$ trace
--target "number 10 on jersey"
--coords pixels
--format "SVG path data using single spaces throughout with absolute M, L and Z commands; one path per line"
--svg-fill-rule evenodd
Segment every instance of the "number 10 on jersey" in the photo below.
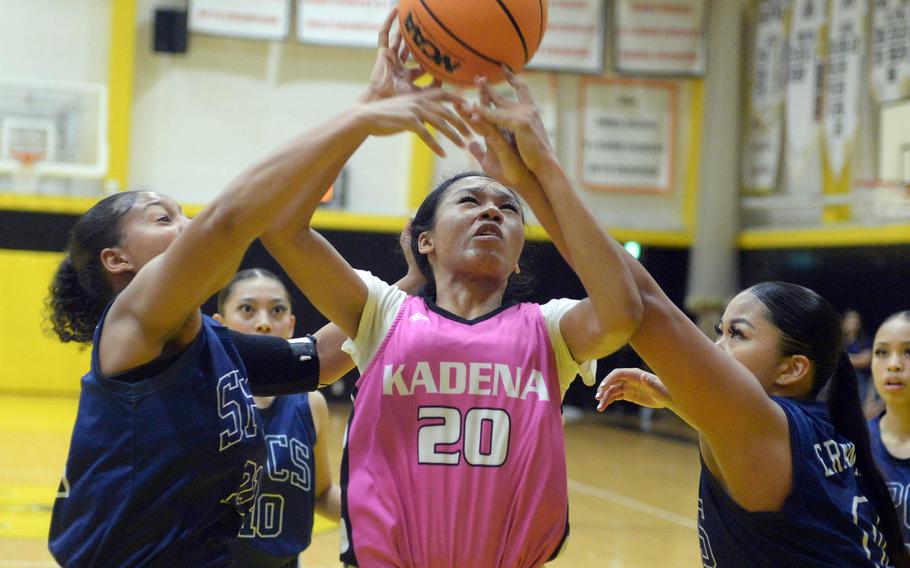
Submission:
M 472 408 L 462 413 L 458 408 L 435 406 L 424 406 L 419 408 L 418 417 L 418 460 L 420 464 L 459 465 L 463 456 L 468 465 L 480 467 L 498 467 L 504 464 L 508 456 L 510 433 L 510 417 L 504 410 L 495 408 Z

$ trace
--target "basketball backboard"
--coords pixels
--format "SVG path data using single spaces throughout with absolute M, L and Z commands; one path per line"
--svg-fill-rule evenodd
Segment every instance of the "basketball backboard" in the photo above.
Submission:
M 108 171 L 108 150 L 106 141 L 107 121 L 107 89 L 105 85 L 48 81 L 23 80 L 0 78 L 0 190 L 25 193 L 101 193 L 101 181 Z

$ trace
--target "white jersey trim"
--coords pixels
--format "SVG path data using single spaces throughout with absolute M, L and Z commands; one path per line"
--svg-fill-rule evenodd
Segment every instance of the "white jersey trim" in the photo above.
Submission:
M 366 285 L 368 293 L 355 338 L 346 340 L 341 349 L 350 355 L 362 374 L 382 344 L 402 305 L 408 295 L 398 287 L 390 285 L 366 271 L 357 272 Z M 595 383 L 596 360 L 579 362 L 574 359 L 560 331 L 560 321 L 564 314 L 580 301 L 562 298 L 553 300 L 539 306 L 547 328 L 549 339 L 554 351 L 559 375 L 561 397 L 578 374 L 586 384 L 591 385 Z

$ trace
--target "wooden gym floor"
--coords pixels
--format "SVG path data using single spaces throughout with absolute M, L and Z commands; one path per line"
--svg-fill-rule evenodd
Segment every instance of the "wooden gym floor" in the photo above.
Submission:
M 566 426 L 566 437 L 569 480 L 571 537 L 565 553 L 551 565 L 555 568 L 603 567 L 608 568 L 695 568 L 701 565 L 695 523 L 698 459 L 696 446 L 689 441 L 640 433 L 615 415 L 598 415 L 588 412 Z M 76 399 L 1 395 L 0 400 L 0 568 L 39 568 L 56 566 L 45 547 L 51 507 L 68 448 L 69 437 L 76 410 Z M 306 568 L 337 567 L 338 536 L 334 525 L 318 518 L 312 546 L 301 555 Z M 341 453 L 340 440 L 349 411 L 348 405 L 332 405 L 331 459 L 336 477 Z M 660 413 L 655 419 L 655 430 L 681 431 L 673 418 Z

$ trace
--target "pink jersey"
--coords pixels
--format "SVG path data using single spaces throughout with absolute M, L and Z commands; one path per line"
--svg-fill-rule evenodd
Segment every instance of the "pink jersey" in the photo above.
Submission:
M 561 394 L 557 361 L 540 304 L 516 304 L 470 322 L 436 312 L 420 297 L 406 297 L 386 335 L 356 384 L 354 409 L 348 429 L 342 478 L 345 493 L 343 514 L 346 532 L 342 542 L 342 561 L 364 567 L 462 568 L 533 567 L 544 565 L 559 549 L 568 531 L 567 473 L 560 412 Z

